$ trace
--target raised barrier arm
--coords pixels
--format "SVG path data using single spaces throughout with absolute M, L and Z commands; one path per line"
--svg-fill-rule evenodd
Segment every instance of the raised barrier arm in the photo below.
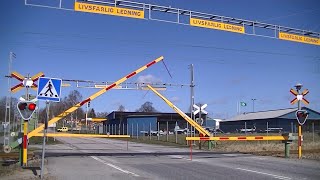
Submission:
M 193 120 L 177 107 L 171 102 L 162 95 L 151 86 L 149 85 L 146 86 L 162 99 L 174 110 L 179 114 L 189 123 L 199 131 L 199 133 L 203 133 L 202 134 L 207 136 L 211 136 L 210 133 L 201 126 L 196 122 Z
M 122 83 L 128 79 L 139 73 L 153 65 L 164 59 L 164 57 L 162 56 L 158 58 L 145 65 L 134 71 L 125 76 L 107 87 L 100 90 L 92 95 L 88 98 L 79 103 L 78 103 L 67 110 L 63 112 L 57 116 L 48 121 L 48 125 L 50 125 L 58 121 L 64 117 L 68 115 L 78 109 L 83 105 L 88 102 L 98 97 L 106 92 L 111 89 Z M 44 129 L 44 125 L 39 126 L 39 127 L 32 131 L 28 134 L 28 138 L 30 138 L 34 136 L 40 132 Z

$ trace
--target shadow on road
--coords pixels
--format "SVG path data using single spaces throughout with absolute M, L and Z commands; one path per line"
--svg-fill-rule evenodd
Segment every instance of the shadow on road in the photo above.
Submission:
M 31 170 L 35 176 L 39 175 L 37 174 L 37 170 L 40 170 L 42 168 L 38 167 L 23 167 L 23 169 Z

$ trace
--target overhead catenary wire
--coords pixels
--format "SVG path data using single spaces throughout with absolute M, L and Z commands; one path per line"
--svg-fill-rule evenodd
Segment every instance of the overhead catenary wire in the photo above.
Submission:
M 166 46 L 185 47 L 199 48 L 208 49 L 212 49 L 228 51 L 242 52 L 260 54 L 278 55 L 285 56 L 305 57 L 308 58 L 320 58 L 320 57 L 316 56 L 304 55 L 298 54 L 284 53 L 265 51 L 259 51 L 247 49 L 231 48 L 224 47 L 218 46 L 212 46 L 201 44 L 196 44 L 180 43 L 170 42 L 166 41 L 165 44 Z M 56 33 L 50 33 L 25 31 L 21 31 L 20 33 L 31 34 L 36 35 L 56 37 L 64 38 L 68 38 L 72 37 L 89 39 L 104 40 L 112 41 L 113 40 L 109 38 L 111 37 L 98 36 L 94 36 L 87 34 L 82 34 L 66 33 L 62 34 Z M 122 43 L 129 44 L 133 42 L 136 44 L 147 44 L 147 46 L 153 45 L 154 43 L 153 41 L 131 40 L 117 39 L 116 42 L 118 43 Z M 73 49 L 69 48 L 61 47 L 60 50 L 68 51 Z M 45 48 L 47 48 L 51 46 L 48 46 L 43 45 L 39 47 Z M 82 51 L 86 52 L 86 49 L 78 49 L 76 50 Z M 52 46 L 51 47 L 55 47 L 59 50 L 59 46 Z M 156 43 L 160 45 L 160 42 Z
M 273 17 L 271 17 L 267 19 L 259 20 L 262 21 L 268 21 L 277 19 L 281 19 L 290 17 L 303 14 L 310 13 L 315 13 L 317 10 L 319 13 L 319 9 L 308 9 L 306 10 L 297 12 L 285 15 Z
M 172 78 L 172 76 L 164 61 L 162 61 L 170 77 Z
M 262 51 L 243 49 L 233 48 L 229 48 L 217 46 L 211 46 L 199 44 L 193 44 L 195 45 L 187 44 L 171 43 L 166 42 L 166 46 L 185 47 L 197 48 L 206 49 L 211 49 L 227 51 L 239 52 L 257 54 L 272 55 L 279 56 L 298 57 L 314 59 L 315 58 L 320 58 L 319 56 L 306 55 L 287 53 L 274 52 L 266 51 Z M 10 44 L 14 44 L 18 46 L 24 46 L 32 48 L 37 48 L 50 51 L 58 51 L 69 52 L 90 53 L 99 53 L 103 54 L 110 53 L 105 50 L 96 50 L 98 49 L 92 50 L 66 47 L 49 45 L 36 45 L 34 44 L 32 45 L 26 42 L 27 43 L 17 42 L 9 42 Z M 117 52 L 113 51 L 112 53 L 125 54 L 129 54 L 127 53 L 121 52 Z M 134 42 L 137 44 L 142 42 L 136 41 L 131 41 L 129 42 Z M 118 43 L 122 40 L 117 40 Z M 149 43 L 152 44 L 151 40 Z M 151 55 L 150 52 L 149 55 Z

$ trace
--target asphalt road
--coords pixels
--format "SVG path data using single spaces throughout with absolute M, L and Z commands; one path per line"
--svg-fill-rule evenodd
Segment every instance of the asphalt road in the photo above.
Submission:
M 81 180 L 82 179 L 163 179 L 217 179 L 221 180 L 228 179 L 240 180 L 247 179 L 272 179 L 293 180 L 312 179 L 316 180 L 320 179 L 320 161 L 288 159 L 260 156 L 236 153 L 215 153 L 203 151 L 202 152 L 193 150 L 191 161 L 190 156 L 190 149 L 186 148 L 176 148 L 154 145 L 141 144 L 130 142 L 122 141 L 118 140 L 91 138 L 61 138 L 64 144 L 53 145 L 47 146 L 46 154 L 48 162 L 47 168 L 50 176 L 59 179 Z

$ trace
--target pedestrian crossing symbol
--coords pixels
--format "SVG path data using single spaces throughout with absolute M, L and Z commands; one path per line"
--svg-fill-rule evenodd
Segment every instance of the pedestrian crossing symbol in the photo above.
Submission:
M 46 100 L 51 101 L 60 102 L 61 87 L 62 79 L 44 77 L 40 77 L 38 83 L 37 99 L 42 100 Z

